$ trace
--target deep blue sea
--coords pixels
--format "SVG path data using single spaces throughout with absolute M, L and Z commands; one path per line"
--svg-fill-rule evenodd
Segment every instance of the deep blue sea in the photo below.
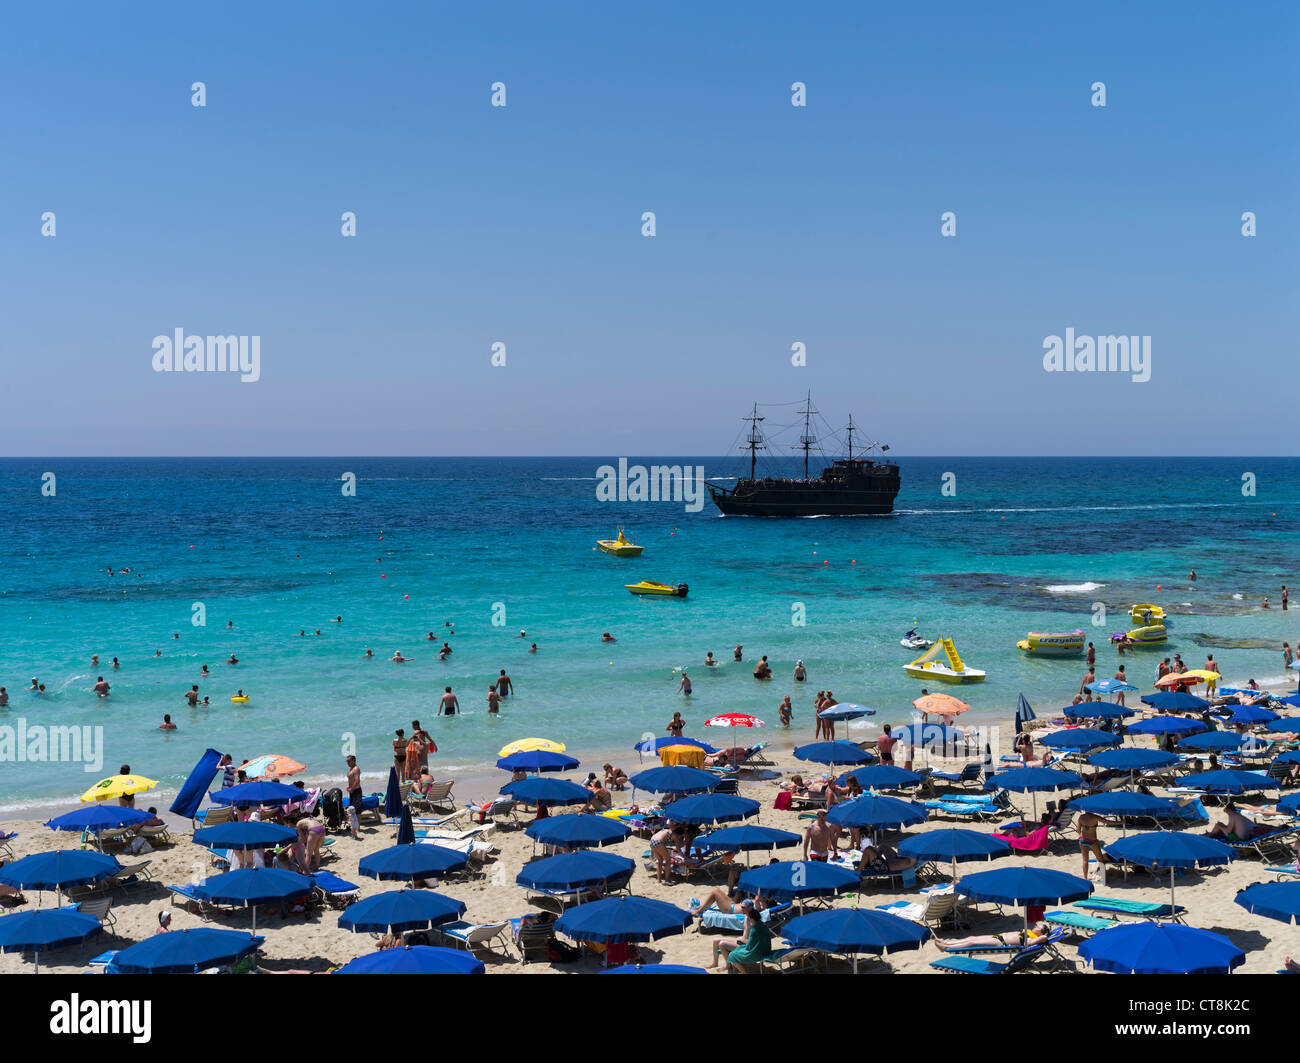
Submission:
M 1300 459 L 900 458 L 903 486 L 892 517 L 778 520 L 720 517 L 710 502 L 693 514 L 681 502 L 611 503 L 596 501 L 596 468 L 617 457 L 524 459 L 31 459 L 0 461 L 0 519 L 5 529 L 0 617 L 0 679 L 11 699 L 0 725 L 104 726 L 103 772 L 64 763 L 0 762 L 0 808 L 71 798 L 124 761 L 174 790 L 209 744 L 240 759 L 278 751 L 308 764 L 310 777 L 341 777 L 344 735 L 354 735 L 362 768 L 377 780 L 388 770 L 393 729 L 419 718 L 437 738 L 439 775 L 486 768 L 504 742 L 531 734 L 561 739 L 585 763 L 597 752 L 627 750 L 646 730 L 660 734 L 675 709 L 701 738 L 704 717 L 733 709 L 758 713 L 776 738 L 780 696 L 794 694 L 797 737 L 811 737 L 810 697 L 820 688 L 878 709 L 877 722 L 902 721 L 922 684 L 905 676 L 899 637 L 913 624 L 930 637 L 951 635 L 968 663 L 989 673 L 985 684 L 950 688 L 974 707 L 964 722 L 1009 717 L 1020 691 L 1041 711 L 1067 705 L 1083 674 L 1082 659 L 1032 659 L 1014 648 L 1028 630 L 1087 629 L 1098 645 L 1101 675 L 1118 663 L 1106 636 L 1127 627 L 1130 603 L 1157 601 L 1171 614 L 1171 641 L 1132 657 L 1129 672 L 1146 690 L 1159 658 L 1177 651 L 1195 668 L 1212 647 L 1228 683 L 1282 676 L 1281 641 L 1300 642 L 1300 612 L 1278 609 L 1281 584 L 1299 585 Z M 690 584 L 686 600 L 634 598 L 622 585 L 645 578 Z M 647 549 L 640 559 L 614 559 L 593 549 L 620 524 Z M 497 719 L 485 714 L 487 685 L 504 667 L 518 688 Z M 708 476 L 735 474 L 734 458 L 631 458 L 630 462 L 703 465 Z M 452 685 L 466 712 L 455 719 L 433 717 L 443 686 Z M 751 662 L 766 653 L 776 680 L 755 682 Z M 196 682 L 211 707 L 189 709 L 182 696 Z M 454 647 L 449 661 L 436 661 L 430 631 Z M 676 693 L 683 664 L 695 683 L 689 702 Z M 98 674 L 113 684 L 108 700 L 91 693 Z M 790 681 L 795 658 L 806 661 L 808 683 Z M 343 472 L 357 475 L 356 496 L 341 493 Z M 56 474 L 54 497 L 42 495 L 43 473 Z M 1094 602 L 1110 610 L 1102 626 L 1092 626 Z M 32 676 L 47 685 L 44 697 L 25 692 Z M 174 733 L 156 729 L 165 712 L 180 726 Z M 228 700 L 238 687 L 253 696 L 244 706 Z M 415 660 L 399 666 L 386 660 L 398 649 Z M 955 495 L 941 493 L 945 472 L 954 474 Z M 731 663 L 734 644 L 745 645 L 745 664 Z M 707 650 L 723 662 L 713 671 L 701 664 Z M 192 624 L 196 602 L 206 610 L 205 626 Z M 1255 476 L 1255 494 L 1242 493 L 1245 473 Z

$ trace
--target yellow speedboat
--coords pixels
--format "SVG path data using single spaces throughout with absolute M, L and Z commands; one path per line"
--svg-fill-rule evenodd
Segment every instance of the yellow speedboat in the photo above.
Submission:
M 597 545 L 603 552 L 617 556 L 640 556 L 644 548 L 631 542 L 625 537 L 623 528 L 619 526 L 616 539 L 597 540 Z
M 1164 624 L 1165 612 L 1161 606 L 1150 603 L 1139 603 L 1132 606 L 1130 612 L 1131 622 L 1140 627 Z
M 635 584 L 624 585 L 631 593 L 639 595 L 650 595 L 686 597 L 688 590 L 688 585 L 684 583 L 673 585 L 655 581 L 642 581 Z

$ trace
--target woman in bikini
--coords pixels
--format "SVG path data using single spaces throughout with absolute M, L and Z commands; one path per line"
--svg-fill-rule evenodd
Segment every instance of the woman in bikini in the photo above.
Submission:
M 656 869 L 656 878 L 659 883 L 671 883 L 673 878 L 671 863 L 671 844 L 681 832 L 681 827 L 664 827 L 655 833 L 650 839 L 650 852 L 655 861 Z
M 1044 941 L 1050 935 L 1050 929 L 1045 922 L 1039 922 L 1028 928 L 992 935 L 976 936 L 944 942 L 936 940 L 940 948 L 946 951 L 962 951 L 974 948 L 1007 946 L 1022 948 L 1031 947 Z

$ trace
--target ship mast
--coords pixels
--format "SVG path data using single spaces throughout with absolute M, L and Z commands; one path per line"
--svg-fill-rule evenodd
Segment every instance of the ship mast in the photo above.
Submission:
M 850 415 L 849 423 L 847 427 L 848 439 L 848 459 L 852 462 L 853 456 L 852 437 L 854 430 L 852 415 Z
M 809 391 L 807 395 L 805 409 L 801 411 L 805 416 L 805 427 L 797 449 L 802 449 L 804 453 L 804 480 L 809 479 L 809 450 L 816 445 L 816 438 L 811 435 L 810 424 L 810 415 L 816 411 L 811 408 L 811 396 Z
M 751 415 L 742 419 L 751 422 L 751 428 L 749 436 L 743 449 L 748 448 L 751 454 L 751 480 L 755 479 L 756 459 L 756 450 L 765 449 L 758 424 L 766 418 L 757 415 L 757 406 L 755 402 Z

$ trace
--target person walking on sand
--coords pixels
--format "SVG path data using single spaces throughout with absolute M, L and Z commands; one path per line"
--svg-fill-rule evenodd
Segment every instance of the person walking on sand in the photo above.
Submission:
M 804 834 L 802 850 L 804 861 L 828 862 L 830 856 L 836 854 L 839 829 L 827 823 L 827 811 L 823 809 L 817 811 L 814 823 L 809 826 Z
M 347 770 L 345 784 L 348 795 L 350 809 L 359 810 L 363 797 L 361 785 L 361 770 L 358 765 L 355 755 L 349 755 L 346 759 Z M 354 838 L 359 837 L 354 828 L 353 833 Z
M 400 728 L 395 731 L 395 738 L 392 743 L 393 749 L 394 766 L 397 773 L 398 782 L 405 781 L 406 749 L 408 743 L 406 738 L 404 729 Z

